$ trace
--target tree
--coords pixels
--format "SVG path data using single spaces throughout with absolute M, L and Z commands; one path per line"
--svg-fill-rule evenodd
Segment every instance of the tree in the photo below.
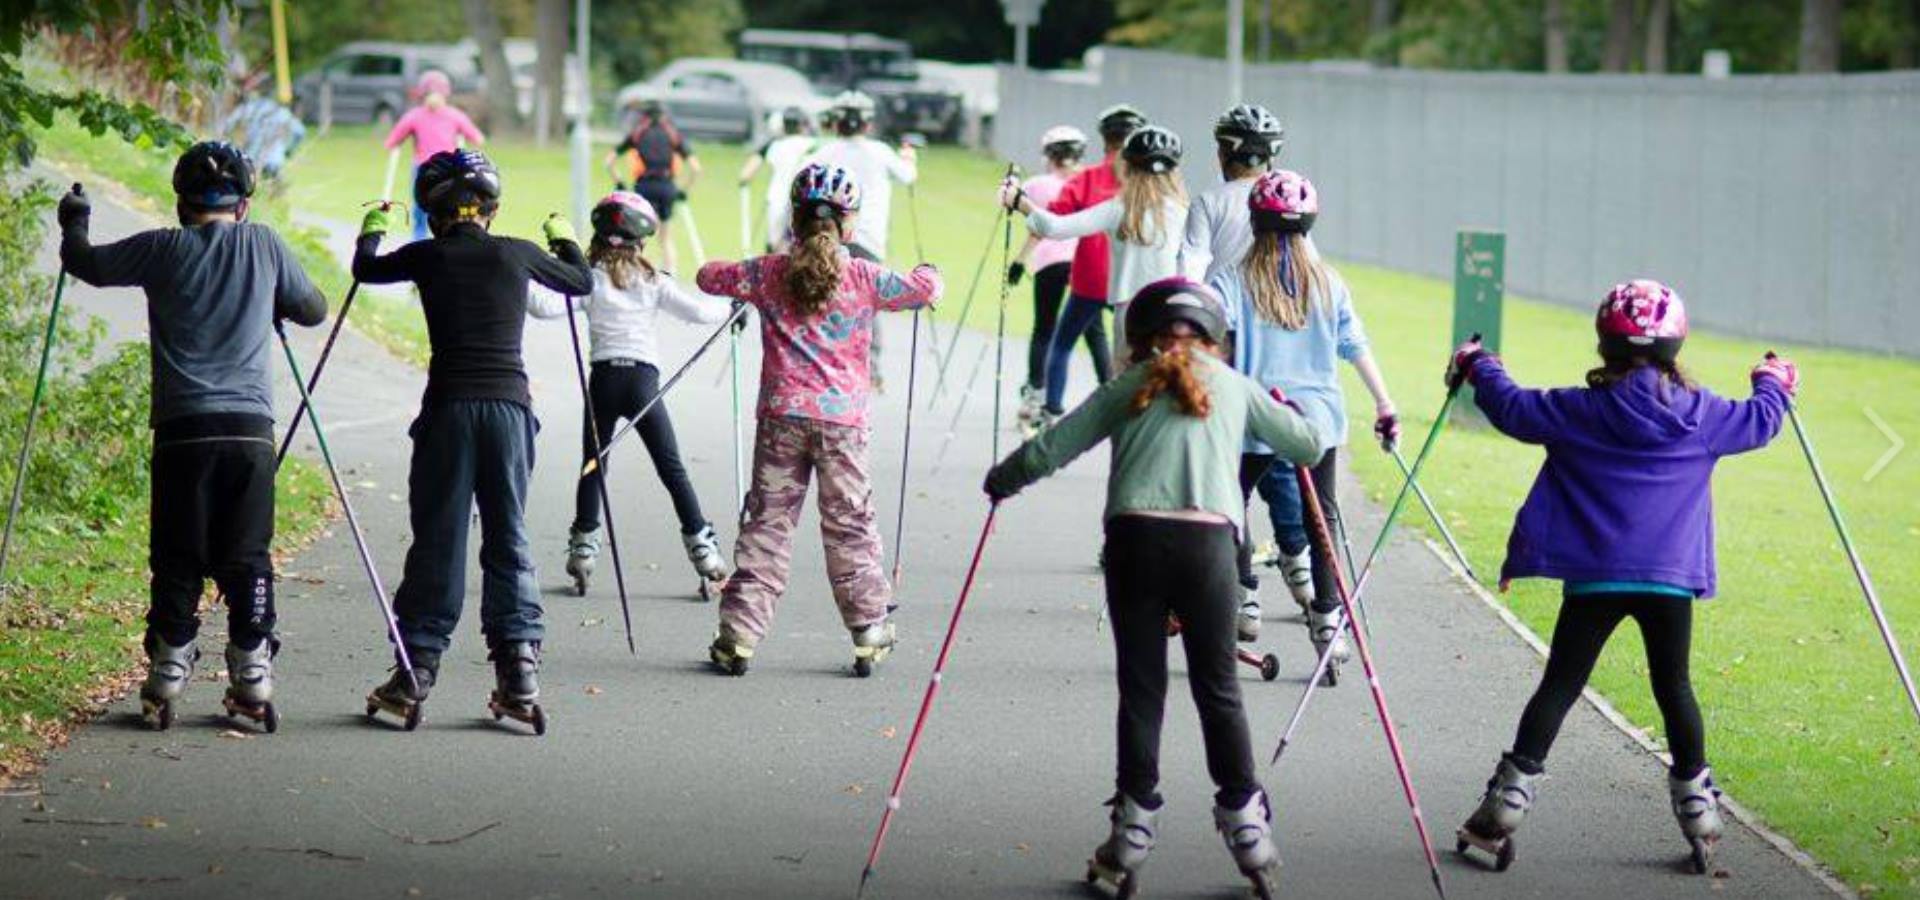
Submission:
M 1384 66 L 1393 66 L 1398 64 L 1398 50 L 1393 45 L 1393 33 L 1397 23 L 1399 11 L 1397 0 L 1371 0 L 1368 19 L 1367 42 L 1371 57 L 1375 63 Z
M 1799 42 L 1799 71 L 1803 73 L 1830 73 L 1839 71 L 1841 43 L 1841 0 L 1803 0 Z
M 38 0 L 30 4 L 9 3 L 0 19 L 0 160 L 25 165 L 31 161 L 37 149 L 29 123 L 50 127 L 56 115 L 66 111 L 94 135 L 113 130 L 129 141 L 147 139 L 159 144 L 184 143 L 186 133 L 147 102 L 126 103 L 91 87 L 62 89 L 29 78 L 19 65 L 28 38 L 45 33 L 60 38 L 98 38 L 109 35 L 117 43 L 111 64 L 143 81 L 152 96 L 192 97 L 195 89 L 213 85 L 221 78 L 225 57 L 211 28 L 224 12 L 232 10 L 231 0 L 175 0 L 158 9 L 128 0 L 81 2 L 74 0 Z
M 480 66 L 485 82 L 490 125 L 497 130 L 517 130 L 524 125 L 519 116 L 516 93 L 512 80 L 512 73 L 503 48 L 503 34 L 499 18 L 490 0 L 462 0 L 463 13 L 468 31 L 479 50 Z
M 1633 38 L 1635 29 L 1636 0 L 1611 0 L 1602 65 L 1603 71 L 1616 73 L 1627 72 L 1631 62 Z
M 1568 25 L 1564 0 L 1544 0 L 1542 16 L 1545 68 L 1548 73 L 1565 73 L 1569 71 Z
M 544 145 L 561 123 L 565 88 L 566 57 L 569 45 L 569 32 L 571 4 L 568 0 L 537 0 L 535 40 L 538 53 L 535 74 L 534 122 L 537 141 Z
M 1669 32 L 1673 14 L 1673 0 L 1651 0 L 1646 21 L 1646 38 L 1643 71 L 1662 75 L 1668 71 Z

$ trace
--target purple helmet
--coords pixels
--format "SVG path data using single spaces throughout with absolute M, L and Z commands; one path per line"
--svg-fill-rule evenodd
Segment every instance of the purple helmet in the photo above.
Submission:
M 1637 279 L 1614 286 L 1601 303 L 1595 320 L 1603 356 L 1618 357 L 1645 355 L 1670 362 L 1676 357 L 1688 333 L 1688 318 L 1683 299 L 1667 285 L 1651 279 Z
M 1259 232 L 1304 233 L 1310 231 L 1317 217 L 1319 202 L 1317 191 L 1307 178 L 1295 172 L 1283 169 L 1266 172 L 1256 180 L 1249 195 L 1249 207 L 1254 229 Z

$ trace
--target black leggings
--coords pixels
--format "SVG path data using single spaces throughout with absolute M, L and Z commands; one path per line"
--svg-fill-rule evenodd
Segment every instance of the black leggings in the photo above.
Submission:
M 1180 617 L 1190 690 L 1201 720 L 1209 774 L 1217 787 L 1216 802 L 1236 809 L 1259 789 L 1237 675 L 1235 619 L 1239 600 L 1232 565 L 1236 538 L 1230 525 L 1120 514 L 1106 523 L 1106 592 L 1117 659 L 1118 704 L 1116 788 L 1150 808 L 1159 806 L 1159 749 L 1168 683 L 1168 615 Z
M 1028 370 L 1026 386 L 1037 391 L 1045 386 L 1047 358 L 1053 333 L 1058 321 L 1061 307 L 1067 295 L 1071 269 L 1070 262 L 1060 262 L 1045 267 L 1033 273 L 1032 286 L 1035 316 L 1028 349 Z M 1091 329 L 1085 334 L 1085 342 L 1094 364 L 1098 380 L 1103 383 L 1111 378 L 1110 349 L 1102 328 L 1098 335 Z
M 583 459 L 591 459 L 595 443 L 587 428 L 595 429 L 601 446 L 611 437 L 619 421 L 634 416 L 659 392 L 659 372 L 654 365 L 624 359 L 593 362 L 588 387 L 596 421 L 583 424 Z M 653 407 L 635 427 L 649 454 L 661 481 L 671 497 L 683 534 L 693 534 L 708 525 L 678 450 L 674 431 L 664 400 Z M 576 494 L 576 515 L 573 528 L 582 532 L 596 530 L 600 524 L 600 487 L 607 460 L 592 474 L 580 478 Z
M 1706 765 L 1704 726 L 1690 682 L 1689 665 L 1693 603 L 1692 599 L 1648 594 L 1565 596 L 1554 631 L 1550 655 L 1541 683 L 1521 716 L 1512 753 L 1537 766 L 1543 766 L 1562 722 L 1584 688 L 1604 646 L 1619 623 L 1629 616 L 1637 622 L 1643 635 L 1654 698 L 1661 711 L 1676 777 L 1691 777 Z
M 1242 458 L 1240 480 L 1244 500 L 1249 500 L 1258 485 L 1270 507 L 1278 541 L 1283 548 L 1307 534 L 1305 500 L 1300 494 L 1290 463 L 1270 455 L 1245 454 Z M 1341 514 L 1336 493 L 1338 448 L 1330 448 L 1310 472 L 1328 527 L 1330 540 L 1337 545 L 1341 535 Z M 1323 559 L 1317 548 L 1311 557 L 1314 598 L 1311 607 L 1315 612 L 1328 613 L 1341 607 L 1331 560 Z M 1237 560 L 1240 583 L 1248 589 L 1258 589 L 1259 581 L 1253 570 L 1251 540 L 1242 541 Z M 1282 520 L 1300 529 L 1290 534 L 1281 532 Z M 1358 577 L 1358 572 L 1346 572 L 1349 585 Z M 1279 471 L 1268 471 L 1281 466 Z

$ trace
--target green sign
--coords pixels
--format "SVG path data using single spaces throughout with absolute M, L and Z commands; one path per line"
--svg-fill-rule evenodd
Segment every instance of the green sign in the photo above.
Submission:
M 1454 302 L 1452 346 L 1456 346 L 1478 333 L 1487 350 L 1498 352 L 1501 345 L 1504 278 L 1505 236 L 1504 232 L 1463 230 L 1458 233 L 1455 251 Z M 1464 388 L 1460 406 L 1468 421 L 1479 421 L 1478 411 L 1471 401 L 1471 386 Z

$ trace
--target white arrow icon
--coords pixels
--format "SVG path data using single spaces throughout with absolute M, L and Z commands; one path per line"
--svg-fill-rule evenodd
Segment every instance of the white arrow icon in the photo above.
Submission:
M 1869 407 L 1863 407 L 1863 412 L 1869 420 L 1887 439 L 1891 445 L 1876 461 L 1863 476 L 1863 482 L 1871 482 L 1902 453 L 1905 446 L 1904 440 L 1880 417 Z

